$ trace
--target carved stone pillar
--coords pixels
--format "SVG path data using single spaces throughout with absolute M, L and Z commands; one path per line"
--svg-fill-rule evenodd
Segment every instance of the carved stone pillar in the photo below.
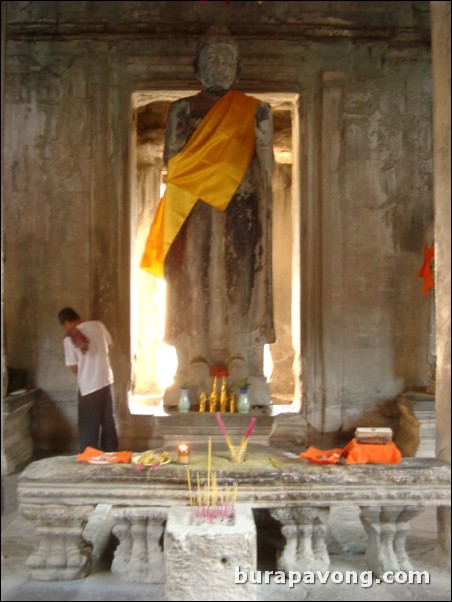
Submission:
M 153 583 L 165 583 L 164 557 L 160 541 L 162 537 L 168 511 L 161 508 L 138 507 L 136 508 L 122 508 L 113 510 L 114 522 L 113 533 L 119 539 L 119 544 L 116 550 L 111 568 L 112 572 L 125 581 Z
M 406 538 L 410 528 L 409 521 L 421 512 L 422 508 L 411 506 L 392 506 L 376 507 L 367 506 L 361 508 L 360 518 L 368 536 L 368 544 L 366 554 L 366 561 L 369 568 L 375 575 L 380 576 L 387 571 L 412 570 L 412 565 L 406 550 Z
M 20 511 L 22 516 L 35 522 L 38 539 L 37 547 L 27 560 L 27 566 L 32 567 L 31 578 L 38 580 L 53 581 L 78 579 L 86 577 L 90 572 L 92 563 L 91 550 L 91 545 L 83 540 L 82 533 L 90 515 L 94 509 L 93 505 L 70 506 L 22 504 Z
M 318 570 L 325 571 L 329 566 L 330 561 L 325 540 L 328 525 L 329 507 L 308 508 L 300 507 L 296 508 L 287 508 L 271 509 L 271 516 L 282 523 L 281 531 L 286 539 L 286 544 L 278 560 L 278 569 L 285 572 L 297 570 Z

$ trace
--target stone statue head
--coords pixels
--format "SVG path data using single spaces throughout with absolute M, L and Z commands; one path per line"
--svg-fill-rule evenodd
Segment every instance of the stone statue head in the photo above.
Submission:
M 218 26 L 211 26 L 203 37 L 198 42 L 194 64 L 195 75 L 201 80 L 204 88 L 216 88 L 229 89 L 237 78 L 239 71 L 239 51 L 237 42 L 233 39 L 226 27 Z

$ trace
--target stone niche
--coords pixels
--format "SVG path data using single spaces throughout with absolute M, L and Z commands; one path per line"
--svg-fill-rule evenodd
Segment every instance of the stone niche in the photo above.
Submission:
M 273 147 L 275 162 L 273 173 L 273 216 L 272 223 L 274 318 L 277 339 L 275 343 L 266 347 L 264 353 L 264 370 L 269 382 L 271 401 L 277 404 L 290 404 L 294 401 L 296 379 L 294 359 L 297 352 L 294 348 L 294 328 L 292 312 L 293 299 L 292 280 L 296 262 L 294 251 L 293 222 L 292 168 L 293 160 L 292 135 L 292 123 L 298 95 L 286 93 L 253 94 L 271 105 L 273 118 Z M 164 137 L 169 105 L 179 96 L 185 96 L 191 93 L 166 91 L 152 92 L 141 91 L 133 95 L 136 128 L 130 151 L 134 159 L 132 169 L 136 199 L 132 211 L 132 228 L 135 233 L 132 265 L 138 266 L 152 219 L 159 201 L 166 173 L 163 163 Z M 133 413 L 145 413 L 146 408 L 158 404 L 165 389 L 160 376 L 170 365 L 174 375 L 176 367 L 175 351 L 162 343 L 164 315 L 162 283 L 137 267 L 132 269 L 132 327 L 134 346 L 132 351 L 134 380 L 131 395 L 131 409 Z M 249 391 L 256 405 L 266 405 L 269 401 L 263 401 L 268 394 L 267 388 L 255 382 Z M 178 395 L 177 391 L 172 391 L 171 395 L 165 395 L 165 406 L 173 406 Z M 233 377 L 228 380 L 228 387 L 232 386 Z

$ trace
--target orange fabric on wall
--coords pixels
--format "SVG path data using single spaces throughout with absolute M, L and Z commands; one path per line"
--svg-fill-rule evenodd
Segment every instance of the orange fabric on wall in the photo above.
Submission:
M 424 260 L 417 277 L 423 278 L 423 294 L 426 295 L 429 293 L 430 289 L 434 288 L 434 280 L 431 263 L 434 258 L 434 247 L 429 248 L 425 243 L 424 246 Z
M 372 463 L 395 464 L 399 463 L 402 456 L 400 451 L 394 442 L 390 442 L 385 444 L 365 444 L 357 443 L 355 439 L 352 439 L 345 448 L 335 448 L 331 450 L 321 450 L 311 446 L 305 452 L 301 452 L 299 455 L 313 463 L 320 464 L 334 464 L 339 462 L 342 458 L 346 458 L 345 464 L 359 464 Z
M 131 451 L 106 452 L 90 447 L 86 447 L 84 451 L 76 456 L 77 461 L 94 462 L 103 463 L 107 464 L 110 463 L 130 463 L 132 456 L 133 452 Z

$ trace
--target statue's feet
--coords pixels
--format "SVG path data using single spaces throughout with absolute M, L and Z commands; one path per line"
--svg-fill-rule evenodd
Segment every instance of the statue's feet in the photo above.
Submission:
M 190 390 L 199 400 L 199 395 L 204 392 L 209 395 L 211 387 L 210 369 L 208 363 L 205 361 L 200 359 L 191 363 L 188 369 L 188 381 Z
M 248 376 L 248 370 L 246 362 L 243 358 L 239 357 L 235 357 L 230 360 L 227 364 L 228 376 L 228 380 L 231 386 L 235 386 L 236 382 L 242 380 L 246 379 Z

